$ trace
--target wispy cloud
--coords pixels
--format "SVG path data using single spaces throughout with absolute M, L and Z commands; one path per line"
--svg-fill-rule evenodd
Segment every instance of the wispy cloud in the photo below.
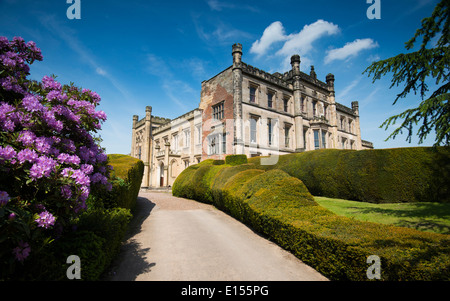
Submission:
M 236 4 L 228 2 L 216 0 L 208 0 L 206 1 L 211 10 L 216 11 L 221 11 L 225 9 L 234 9 L 245 10 L 254 12 L 258 12 L 259 10 L 257 7 L 249 5 L 243 5 L 242 3 Z
M 335 60 L 344 60 L 350 57 L 357 56 L 361 51 L 370 49 L 375 48 L 379 46 L 376 42 L 371 39 L 356 39 L 355 41 L 347 43 L 346 45 L 341 48 L 332 49 L 327 51 L 327 54 L 324 60 L 325 64 L 327 64 Z
M 150 74 L 155 76 L 159 78 L 161 82 L 161 86 L 169 99 L 185 111 L 189 109 L 189 107 L 185 105 L 191 103 L 190 97 L 197 94 L 195 90 L 190 85 L 183 81 L 176 78 L 175 74 L 170 67 L 162 58 L 157 56 L 153 54 L 147 54 L 147 66 L 146 71 Z
M 335 96 L 337 101 L 341 101 L 359 84 L 363 77 L 364 76 L 360 75 L 351 82 Z
M 99 75 L 107 79 L 123 96 L 127 101 L 133 101 L 131 95 L 127 89 L 112 75 L 106 71 L 105 67 L 100 65 L 97 61 L 95 57 L 76 37 L 76 33 L 73 29 L 66 26 L 57 21 L 55 16 L 43 14 L 39 18 L 42 25 L 59 39 L 68 45 L 68 47 L 78 55 L 81 61 L 85 62 L 88 65 Z

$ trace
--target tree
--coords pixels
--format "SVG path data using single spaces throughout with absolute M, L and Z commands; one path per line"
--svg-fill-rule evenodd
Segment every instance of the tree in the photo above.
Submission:
M 422 26 L 416 31 L 415 36 L 405 43 L 405 49 L 411 50 L 419 37 L 422 37 L 422 43 L 418 51 L 405 54 L 400 54 L 391 58 L 372 63 L 363 73 L 367 72 L 369 77 L 373 75 L 373 83 L 388 73 L 393 73 L 390 87 L 398 86 L 404 82 L 405 86 L 402 92 L 398 94 L 393 104 L 395 105 L 400 98 L 405 98 L 410 92 L 419 93 L 422 100 L 418 107 L 410 109 L 386 119 L 380 127 L 386 130 L 398 120 L 403 120 L 400 126 L 391 133 L 386 140 L 393 139 L 405 129 L 408 135 L 406 140 L 410 143 L 413 135 L 413 127 L 422 122 L 417 133 L 420 145 L 424 140 L 434 129 L 436 136 L 434 145 L 449 145 L 450 131 L 449 91 L 450 85 L 449 79 L 450 75 L 449 68 L 450 54 L 449 50 L 450 30 L 450 0 L 442 0 L 435 8 L 431 16 L 422 20 Z M 433 79 L 438 88 L 428 97 L 429 87 L 426 83 Z M 437 42 L 433 45 L 437 38 Z

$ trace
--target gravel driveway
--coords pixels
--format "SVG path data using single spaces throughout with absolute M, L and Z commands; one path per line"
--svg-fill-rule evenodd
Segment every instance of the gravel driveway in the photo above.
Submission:
M 169 192 L 141 192 L 138 199 L 136 213 L 131 223 L 129 232 L 120 254 L 112 266 L 106 280 L 204 281 L 252 281 L 327 280 L 326 278 L 288 252 L 260 236 L 244 225 L 213 206 L 186 199 L 174 197 Z

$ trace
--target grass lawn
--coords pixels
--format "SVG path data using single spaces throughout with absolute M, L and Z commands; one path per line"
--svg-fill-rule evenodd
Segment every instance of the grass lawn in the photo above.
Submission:
M 427 231 L 444 234 L 450 234 L 450 203 L 400 203 L 378 204 L 352 201 L 322 197 L 315 197 L 316 202 L 322 206 L 339 215 L 357 219 L 355 220 L 374 222 L 404 227 L 408 227 L 423 231 Z

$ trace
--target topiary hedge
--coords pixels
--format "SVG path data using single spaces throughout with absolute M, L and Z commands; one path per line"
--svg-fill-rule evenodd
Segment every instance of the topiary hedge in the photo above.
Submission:
M 105 197 L 104 204 L 107 208 L 113 208 L 117 207 L 126 208 L 132 210 L 134 209 L 141 185 L 144 171 L 144 165 L 142 161 L 136 158 L 130 156 L 118 154 L 108 154 L 108 162 L 113 168 L 112 172 L 113 184 L 113 189 L 111 193 Z
M 366 262 L 369 255 L 378 255 L 381 260 L 381 280 L 450 280 L 450 236 L 420 231 L 412 229 L 358 221 L 337 215 L 317 204 L 302 181 L 279 169 L 273 168 L 263 168 L 257 164 L 251 163 L 234 166 L 222 164 L 219 170 L 210 161 L 186 169 L 180 176 L 181 186 L 175 180 L 173 194 L 181 197 L 198 196 L 199 191 L 193 194 L 185 193 L 187 191 L 196 191 L 199 181 L 202 183 L 202 192 L 209 196 L 208 201 L 268 237 L 329 278 L 335 280 L 367 280 L 367 270 L 370 266 Z M 331 157 L 336 154 L 324 154 Z M 208 174 L 208 179 L 203 178 Z
M 278 168 L 303 181 L 313 195 L 352 200 L 379 203 L 410 202 L 450 202 L 450 153 L 449 148 L 440 147 L 436 148 L 428 147 L 414 147 L 408 148 L 365 150 L 358 151 L 329 149 L 319 150 L 280 156 L 277 164 L 271 166 L 259 166 L 260 158 L 252 158 L 248 160 L 264 169 Z
M 226 156 L 225 160 L 225 164 L 234 165 L 238 165 L 247 163 L 247 156 L 243 154 L 239 154 L 241 155 L 230 155 Z

